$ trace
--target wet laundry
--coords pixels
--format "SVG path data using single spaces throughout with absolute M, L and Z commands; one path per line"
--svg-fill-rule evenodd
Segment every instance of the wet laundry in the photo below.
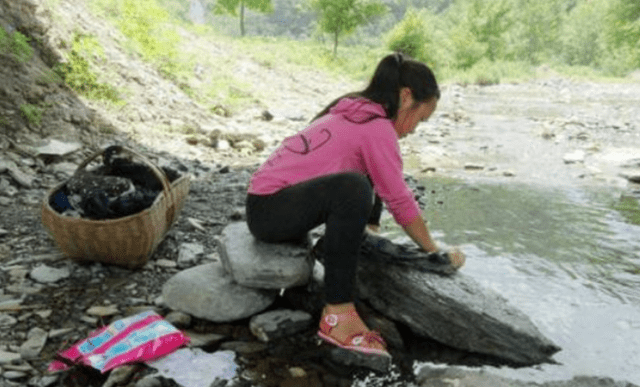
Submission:
M 103 164 L 91 170 L 79 170 L 58 190 L 51 195 L 49 201 L 52 208 L 63 215 L 97 220 L 102 219 L 113 219 L 132 215 L 150 207 L 163 189 L 163 185 L 150 167 L 144 164 L 132 161 L 125 157 L 116 157 L 116 147 L 105 149 L 103 160 Z M 167 167 L 161 167 L 166 175 L 170 183 L 174 181 L 181 176 L 177 171 Z

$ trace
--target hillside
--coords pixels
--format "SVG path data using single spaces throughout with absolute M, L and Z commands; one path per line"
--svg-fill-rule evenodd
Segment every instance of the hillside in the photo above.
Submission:
M 337 95 L 354 87 L 349 82 L 336 80 L 320 72 L 274 68 L 236 50 L 231 42 L 221 42 L 181 29 L 180 56 L 196 58 L 192 76 L 185 77 L 187 85 L 167 80 L 157 70 L 131 51 L 119 30 L 91 13 L 86 3 L 66 0 L 42 2 L 27 0 L 1 0 L 0 24 L 8 31 L 19 31 L 31 39 L 35 52 L 31 59 L 22 63 L 8 54 L 0 54 L 0 114 L 4 131 L 15 142 L 31 147 L 44 138 L 78 141 L 92 147 L 111 141 L 135 142 L 141 145 L 208 160 L 227 160 L 234 163 L 255 161 L 256 149 L 235 150 L 211 147 L 220 144 L 216 139 L 220 134 L 246 132 L 259 133 L 260 140 L 270 146 L 279 138 L 300 128 L 299 121 L 306 121 L 325 104 Z M 62 83 L 52 70 L 57 63 L 68 63 L 75 42 L 84 37 L 90 37 L 102 48 L 90 67 L 98 75 L 97 83 L 114 87 L 121 100 L 114 102 L 81 96 Z M 240 85 L 236 91 L 243 99 L 240 110 L 231 112 L 229 106 L 217 105 L 214 96 L 210 106 L 202 106 L 182 90 L 199 93 L 200 102 L 208 91 L 205 86 L 232 78 Z

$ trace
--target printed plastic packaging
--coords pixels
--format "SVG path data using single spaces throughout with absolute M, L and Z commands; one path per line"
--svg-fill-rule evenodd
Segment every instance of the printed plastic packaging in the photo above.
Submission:
M 75 365 L 85 365 L 95 368 L 103 373 L 114 368 L 130 363 L 154 360 L 171 353 L 189 341 L 188 337 L 153 311 L 147 311 L 139 314 L 116 321 L 95 331 L 87 338 L 76 343 L 71 347 L 57 354 L 57 359 L 49 365 L 48 371 L 52 372 L 66 370 Z

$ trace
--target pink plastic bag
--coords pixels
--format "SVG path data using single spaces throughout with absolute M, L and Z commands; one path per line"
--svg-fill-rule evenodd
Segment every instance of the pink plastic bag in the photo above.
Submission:
M 49 364 L 48 371 L 52 372 L 67 370 L 76 364 L 90 366 L 104 373 L 109 370 L 128 363 L 141 362 L 156 359 L 172 352 L 189 341 L 188 337 L 153 311 L 147 311 L 136 315 L 116 321 L 93 332 L 90 337 L 76 343 L 71 347 L 57 354 L 58 359 Z

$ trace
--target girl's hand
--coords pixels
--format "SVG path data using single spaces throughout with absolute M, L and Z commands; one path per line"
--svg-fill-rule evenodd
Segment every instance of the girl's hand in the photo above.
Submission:
M 452 266 L 458 269 L 464 265 L 466 261 L 466 259 L 465 254 L 457 247 L 455 247 L 447 251 L 447 253 L 451 262 Z

